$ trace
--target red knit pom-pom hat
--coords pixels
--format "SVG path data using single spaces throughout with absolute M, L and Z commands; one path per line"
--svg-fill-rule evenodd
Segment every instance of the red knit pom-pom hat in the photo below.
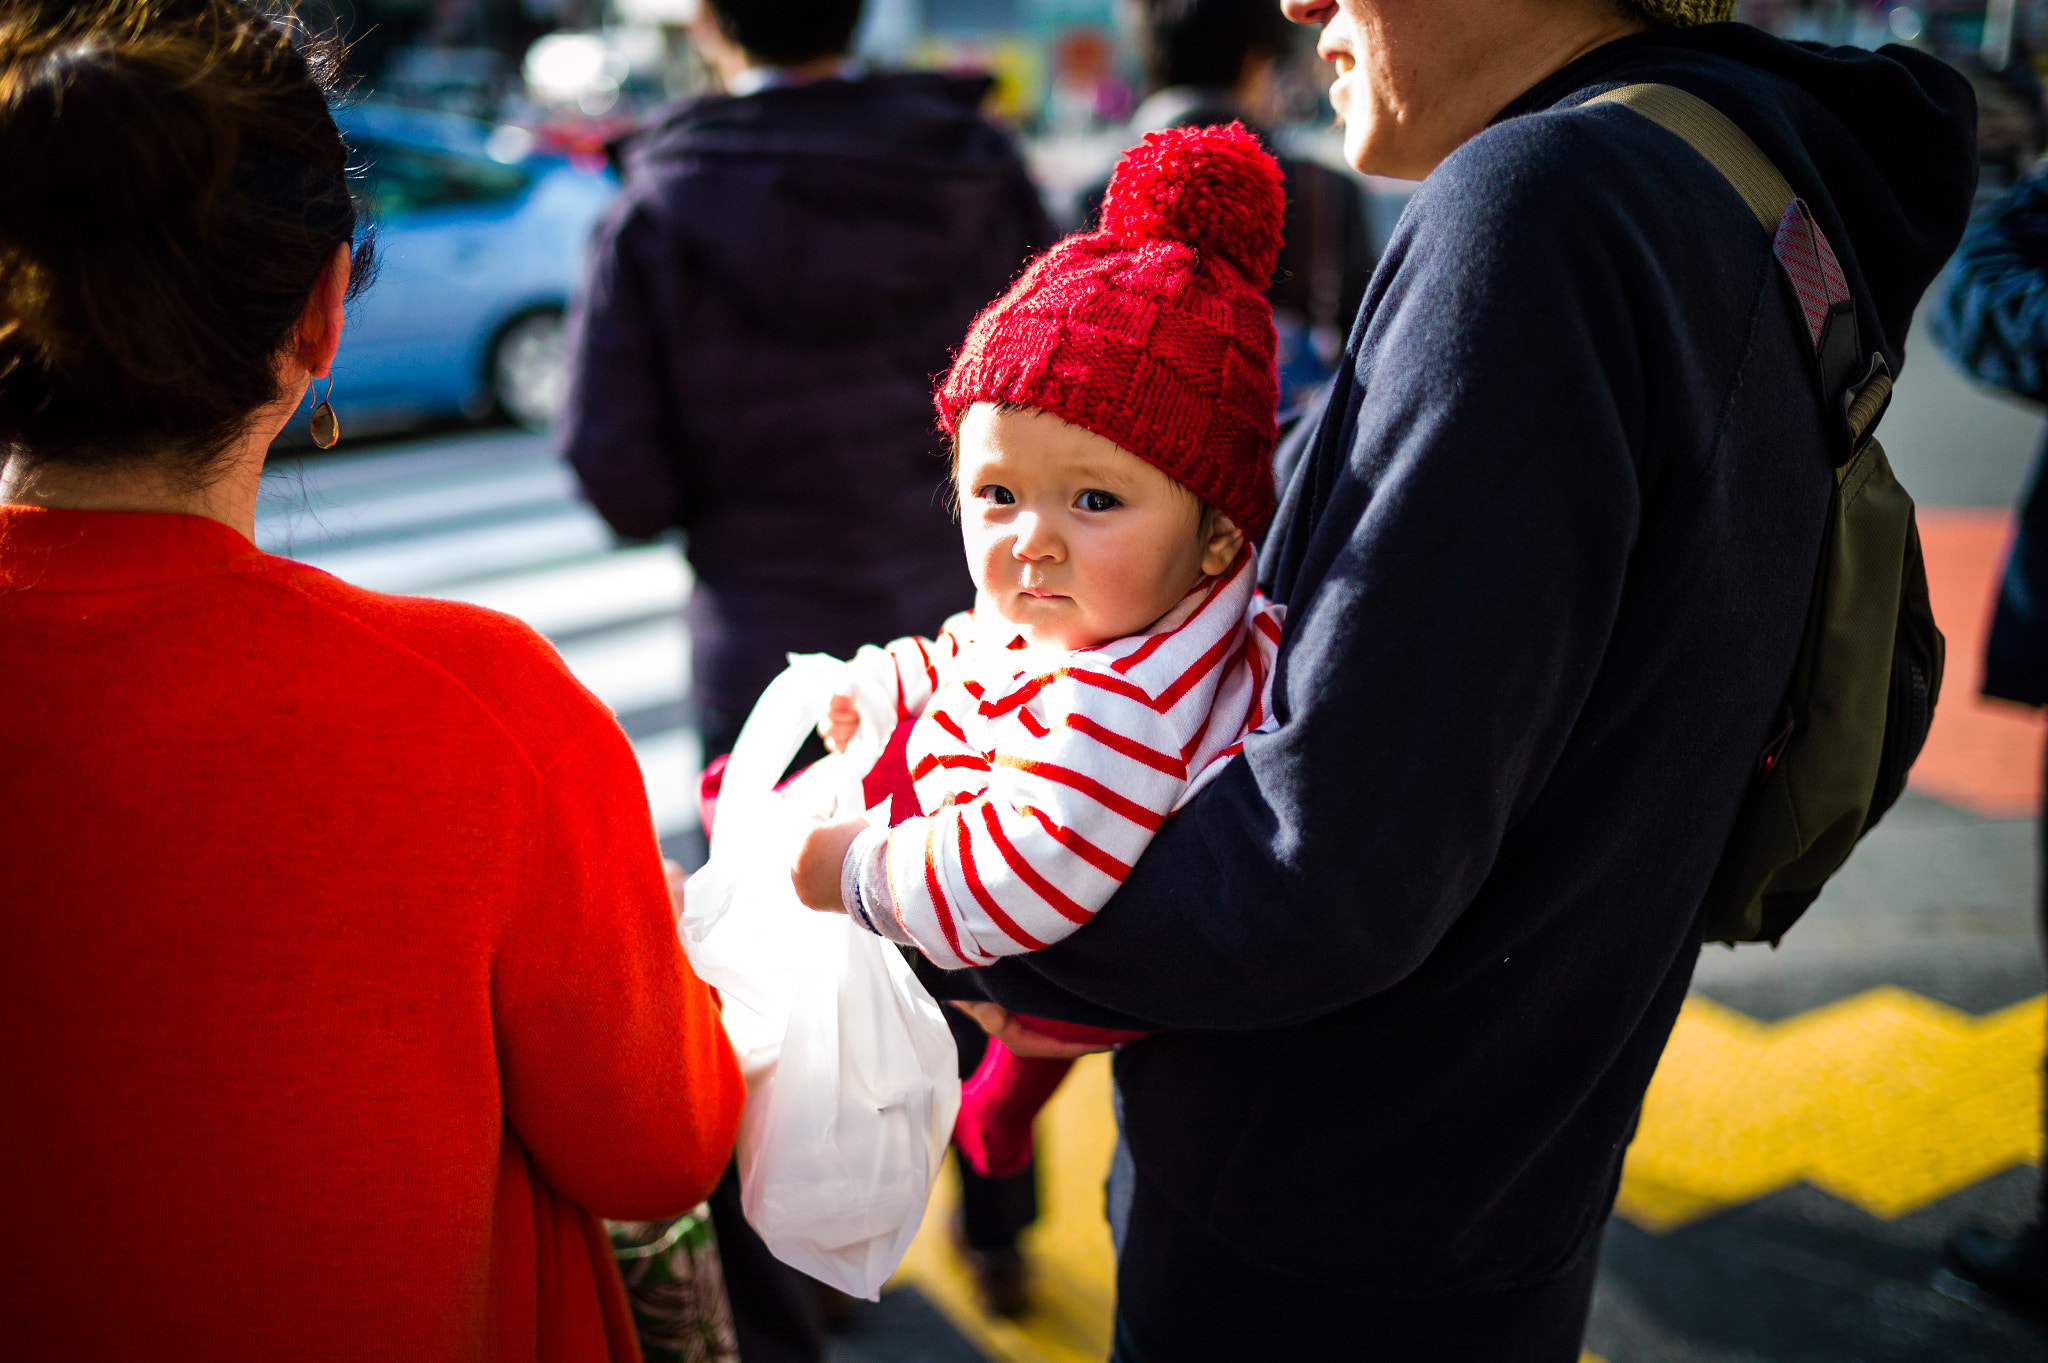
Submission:
M 935 398 L 944 426 L 953 435 L 965 410 L 976 402 L 1007 402 L 1040 410 L 1095 433 L 1153 464 L 1222 512 L 1254 539 L 1263 535 L 1275 507 L 1271 462 L 1276 433 L 1275 331 L 1265 289 L 1277 260 L 1283 220 L 1282 174 L 1276 162 L 1241 124 L 1155 131 L 1125 155 L 1108 186 L 1098 231 L 1069 237 L 1055 245 L 977 319 Z

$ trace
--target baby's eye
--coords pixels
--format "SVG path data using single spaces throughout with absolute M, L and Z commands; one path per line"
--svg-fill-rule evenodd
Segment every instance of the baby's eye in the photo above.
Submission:
M 1015 500 L 1014 494 L 1008 489 L 999 485 L 988 485 L 977 489 L 975 495 L 996 505 L 1005 506 L 1014 504 Z
M 1119 499 L 1112 494 L 1098 490 L 1087 490 L 1078 495 L 1076 505 L 1082 510 L 1094 512 L 1106 511 L 1120 505 Z

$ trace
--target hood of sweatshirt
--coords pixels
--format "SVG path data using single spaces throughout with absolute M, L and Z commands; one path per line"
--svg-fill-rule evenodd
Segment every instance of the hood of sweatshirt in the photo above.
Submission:
M 1719 24 L 1653 31 L 1608 43 L 1555 73 L 1508 106 L 1499 118 L 1531 113 L 1626 83 L 1661 81 L 1705 99 L 1744 129 L 1808 203 L 1840 258 L 1859 306 L 1866 348 L 1880 348 L 1897 373 L 1914 308 L 1957 245 L 1968 221 L 1977 175 L 1975 96 L 1966 78 L 1935 57 L 1897 45 L 1872 51 L 1784 41 L 1744 24 Z
M 742 97 L 710 96 L 676 106 L 624 145 L 620 155 L 628 189 L 665 220 L 668 238 L 694 254 L 707 275 L 762 329 L 801 341 L 836 342 L 886 333 L 965 273 L 981 268 L 989 222 L 1017 214 L 1016 196 L 1032 194 L 1010 140 L 977 112 L 992 83 L 987 77 L 901 73 L 773 88 Z

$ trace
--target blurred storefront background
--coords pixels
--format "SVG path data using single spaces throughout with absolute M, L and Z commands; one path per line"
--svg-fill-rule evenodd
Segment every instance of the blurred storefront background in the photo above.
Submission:
M 699 0 L 311 0 L 303 9 L 310 21 L 332 18 L 351 39 L 351 71 L 367 95 L 528 129 L 542 146 L 593 154 L 655 104 L 708 87 L 711 78 L 687 36 Z M 1098 174 L 1103 149 L 1145 92 L 1136 0 L 870 0 L 858 40 L 860 54 L 875 65 L 987 70 L 997 78 L 991 108 L 1040 149 L 1056 211 L 1072 165 Z M 1984 110 L 1986 172 L 2002 184 L 2029 164 L 2048 140 L 2040 71 L 2048 56 L 2048 0 L 1919 0 L 1907 5 L 1840 0 L 1741 0 L 1740 18 L 1791 38 L 1870 47 L 1898 41 L 1935 52 L 1972 75 Z M 1314 56 L 1314 31 L 1303 27 L 1276 67 L 1267 122 L 1313 134 L 1330 126 L 1329 69 Z
M 302 0 L 308 22 L 334 25 L 347 39 L 357 107 L 348 128 L 360 155 L 364 197 L 386 238 L 387 285 L 360 307 L 345 365 L 344 426 L 359 435 L 435 420 L 505 417 L 534 430 L 549 424 L 563 393 L 562 320 L 581 271 L 581 245 L 612 189 L 606 149 L 664 102 L 714 88 L 713 74 L 690 40 L 700 0 Z M 855 47 L 868 67 L 986 71 L 994 77 L 989 112 L 1017 130 L 1052 217 L 1062 229 L 1080 226 L 1084 196 L 1107 177 L 1147 89 L 1142 0 L 868 0 Z M 1980 100 L 1984 196 L 1992 195 L 2030 168 L 2048 145 L 2048 0 L 1916 0 L 1906 5 L 1850 0 L 1740 0 L 1739 18 L 1790 38 L 1872 48 L 1899 42 L 1933 52 L 1970 75 Z M 1334 72 L 1315 56 L 1315 29 L 1287 25 L 1285 43 L 1244 108 L 1284 155 L 1322 162 L 1348 175 L 1326 90 Z M 1387 240 L 1414 186 L 1362 176 L 1375 254 Z M 410 357 L 409 343 L 431 344 L 432 364 Z
M 2036 0 L 1918 0 L 1908 4 L 1852 3 L 1848 0 L 1739 0 L 1737 17 L 1785 37 L 1828 44 L 1874 48 L 1896 42 L 1934 53 L 1966 73 L 1975 85 L 1980 107 L 1980 146 L 1987 190 L 2005 186 L 2030 166 L 2048 143 L 2048 123 L 2044 123 L 2042 75 L 2048 72 L 2048 5 Z
M 380 95 L 477 117 L 525 120 L 577 113 L 588 119 L 617 119 L 708 85 L 708 72 L 691 49 L 686 28 L 697 12 L 697 0 L 311 0 L 301 9 L 311 21 L 330 15 L 352 39 L 352 73 Z M 1074 135 L 1119 124 L 1142 92 L 1135 6 L 1120 0 L 869 0 L 857 42 L 861 57 L 881 65 L 986 70 L 998 77 L 992 110 L 1028 134 Z M 1313 122 L 1330 117 L 1311 32 L 1304 28 L 1280 86 L 1281 122 Z

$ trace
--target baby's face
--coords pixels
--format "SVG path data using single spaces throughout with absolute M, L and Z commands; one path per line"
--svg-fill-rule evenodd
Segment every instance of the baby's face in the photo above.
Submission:
M 1206 575 L 1221 573 L 1233 562 L 1243 539 L 1225 516 L 1204 510 L 1199 499 L 1159 470 L 1107 439 L 1039 411 L 1000 411 L 991 404 L 974 404 L 959 422 L 956 478 L 967 559 L 979 589 L 1030 644 L 1073 650 L 1140 633 L 1162 617 Z

